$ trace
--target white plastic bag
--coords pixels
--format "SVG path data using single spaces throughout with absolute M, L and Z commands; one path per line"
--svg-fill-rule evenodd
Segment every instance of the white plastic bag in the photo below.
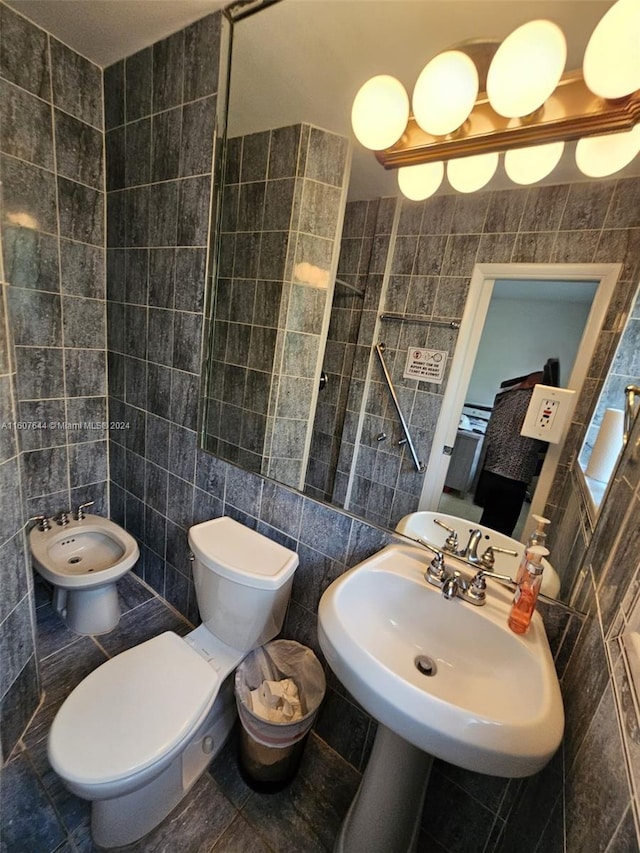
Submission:
M 235 674 L 235 693 L 239 715 L 244 729 L 257 741 L 265 746 L 276 747 L 289 746 L 304 737 L 312 725 L 326 689 L 326 683 L 323 668 L 312 650 L 294 641 L 286 640 L 275 640 L 251 652 L 238 667 Z M 297 687 L 301 705 L 302 717 L 294 722 L 269 722 L 253 712 L 251 691 L 258 689 L 264 681 L 280 681 L 287 678 L 293 680 Z

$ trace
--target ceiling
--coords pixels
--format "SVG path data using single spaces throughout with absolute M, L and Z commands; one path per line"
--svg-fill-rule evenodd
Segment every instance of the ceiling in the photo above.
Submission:
M 568 48 L 567 69 L 578 68 L 591 32 L 614 0 L 284 0 L 236 24 L 234 38 L 229 135 L 239 135 L 304 121 L 351 138 L 354 147 L 349 198 L 354 199 L 397 194 L 395 171 L 386 172 L 354 139 L 350 126 L 351 102 L 362 83 L 374 74 L 389 73 L 399 78 L 410 92 L 425 62 L 440 51 L 471 38 L 502 39 L 522 23 L 537 18 L 551 18 L 565 31 Z M 6 0 L 11 5 L 92 61 L 105 66 L 150 44 L 226 4 L 214 0 Z M 546 183 L 585 180 L 573 162 L 573 146 L 568 145 L 564 156 Z M 501 166 L 488 188 L 513 188 Z M 640 174 L 639 158 L 617 176 Z M 451 191 L 444 182 L 441 192 Z
M 98 65 L 105 67 L 163 38 L 211 12 L 228 4 L 222 0 L 5 0 L 9 6 L 20 12 L 78 52 Z

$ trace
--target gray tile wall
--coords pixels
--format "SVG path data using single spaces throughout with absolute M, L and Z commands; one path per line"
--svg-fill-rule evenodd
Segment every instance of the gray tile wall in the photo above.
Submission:
M 208 448 L 223 458 L 297 487 L 301 482 L 322 351 L 322 334 L 330 304 L 331 274 L 336 265 L 348 159 L 347 140 L 304 123 L 229 140 L 224 190 L 218 291 L 216 297 L 206 424 Z
M 0 2 L 0 173 L 3 185 L 2 250 L 4 263 L 2 337 L 2 421 L 29 424 L 28 429 L 2 431 L 2 530 L 3 610 L 0 632 L 4 667 L 1 706 L 4 754 L 8 754 L 34 710 L 39 697 L 32 619 L 32 575 L 24 538 L 24 518 L 39 512 L 50 514 L 93 498 L 99 512 L 107 513 L 106 380 L 104 276 L 104 226 L 102 92 L 102 71 Z
M 625 403 L 624 389 L 628 384 L 640 385 L 640 291 L 639 291 L 625 327 L 595 410 L 580 455 L 580 460 L 584 469 L 588 465 L 591 454 L 606 408 L 624 409 Z
M 385 284 L 388 278 L 387 268 L 390 260 L 398 213 L 398 200 L 394 198 L 379 199 L 372 243 L 362 243 L 365 250 L 370 246 L 370 256 L 367 260 L 368 268 L 367 282 L 354 355 L 353 364 L 332 499 L 334 504 L 345 507 L 348 494 L 353 511 L 364 516 L 369 494 L 369 481 L 358 473 L 354 476 L 350 495 L 349 488 L 353 459 L 360 440 L 358 426 L 366 389 L 366 381 L 369 368 L 376 323 Z
M 372 246 L 380 200 L 350 202 L 346 205 L 337 274 L 323 363 L 323 369 L 327 377 L 327 385 L 318 395 L 304 489 L 305 493 L 315 498 L 332 501 L 354 360 L 366 294 L 370 281 L 368 274 Z M 342 282 L 352 286 L 355 290 L 348 289 Z
M 432 198 L 422 203 L 403 202 L 396 233 L 389 279 L 381 306 L 384 311 L 402 312 L 428 319 L 459 321 L 463 315 L 473 264 L 485 262 L 588 263 L 605 262 L 622 263 L 623 269 L 577 406 L 545 513 L 556 517 L 569 468 L 581 444 L 617 344 L 624 319 L 636 290 L 640 263 L 640 178 L 604 181 Z M 407 448 L 400 452 L 394 442 L 399 437 L 397 421 L 377 364 L 372 364 L 372 376 L 359 452 L 351 507 L 357 513 L 386 526 L 394 526 L 403 514 L 416 510 L 424 476 L 415 472 Z M 385 325 L 381 333 L 387 345 L 385 357 L 422 460 L 427 460 L 446 385 L 435 385 L 402 378 L 408 346 L 432 347 L 453 353 L 458 333 L 444 328 L 427 329 L 407 323 Z M 377 443 L 376 436 L 384 430 L 394 441 Z
M 576 603 L 587 615 L 576 643 L 566 643 L 561 683 L 565 707 L 564 773 L 565 777 L 563 796 L 542 813 L 532 785 L 524 788 L 504 833 L 500 850 L 505 853 L 513 849 L 547 851 L 550 837 L 555 839 L 555 849 L 562 850 L 562 812 L 564 807 L 564 842 L 567 853 L 588 850 L 633 851 L 640 849 L 640 804 L 638 800 L 640 761 L 638 753 L 640 671 L 631 674 L 632 666 L 625 650 L 625 632 L 632 621 L 636 631 L 640 606 L 640 462 L 636 451 L 640 436 L 639 417 L 592 532 L 582 491 L 573 471 L 565 488 L 566 515 L 556 534 L 553 554 L 581 568 L 575 596 Z M 523 835 L 531 842 L 522 848 Z
M 12 338 L 7 321 L 7 295 L 9 287 L 4 280 L 2 268 L 2 239 L 0 234 L 0 590 L 0 658 L 3 664 L 0 679 L 0 728 L 2 735 L 0 746 L 0 763 L 7 759 L 36 709 L 39 699 L 39 687 L 35 641 L 33 603 L 33 583 L 25 537 L 25 519 L 22 489 L 23 471 L 15 425 L 17 421 L 15 400 L 16 378 Z
M 227 144 L 226 166 L 222 205 L 221 244 L 209 369 L 211 377 L 206 417 L 207 448 L 222 458 L 238 463 L 248 470 L 260 473 L 263 462 L 265 438 L 292 210 L 295 182 L 300 154 L 301 126 L 292 127 L 230 139 Z
M 193 505 L 202 342 L 212 162 L 216 113 L 221 15 L 211 15 L 104 70 L 107 179 L 107 280 L 109 381 L 111 430 L 110 441 L 111 515 L 141 541 L 143 557 L 135 570 L 184 614 L 196 616 L 185 532 L 195 518 Z M 216 501 L 207 494 L 197 508 L 198 520 L 215 515 Z
M 302 125 L 299 176 L 295 186 L 290 237 L 285 267 L 285 284 L 280 305 L 280 316 L 275 358 L 277 380 L 272 383 L 265 450 L 266 461 L 261 473 L 289 485 L 303 489 L 313 422 L 312 414 L 319 391 L 319 383 L 327 329 L 329 324 L 334 279 L 338 261 L 350 162 L 349 144 L 345 138 L 313 126 Z
M 2 225 L 9 319 L 16 349 L 17 414 L 21 420 L 38 426 L 18 433 L 24 464 L 24 492 L 27 514 L 54 513 L 88 500 L 95 500 L 97 512 L 108 514 L 107 468 L 106 331 L 104 253 L 104 198 L 102 70 L 3 4 L 0 8 L 0 168 L 4 192 Z
M 186 528 L 193 522 L 225 512 L 298 549 L 302 559 L 287 616 L 286 633 L 316 648 L 316 607 L 322 591 L 337 574 L 385 544 L 387 533 L 195 449 L 196 373 L 188 355 L 198 344 L 204 269 L 201 218 L 208 202 L 209 172 L 192 174 L 193 162 L 209 144 L 209 134 L 185 133 L 177 156 L 169 144 L 142 158 L 149 120 L 157 123 L 158 138 L 174 139 L 179 106 L 181 124 L 194 118 L 190 104 L 209 98 L 217 88 L 217 64 L 211 57 L 220 18 L 213 16 L 112 68 L 105 75 L 113 186 L 109 201 L 109 284 L 112 301 L 110 381 L 116 409 L 130 428 L 115 431 L 112 457 L 113 511 L 143 542 L 143 577 L 192 619 L 197 618 L 186 550 Z M 90 269 L 100 248 L 98 202 L 90 165 L 77 165 L 82 181 L 67 177 L 75 154 L 61 155 L 55 182 L 48 157 L 55 133 L 77 134 L 89 150 L 99 125 L 95 87 L 81 79 L 92 67 L 2 5 L 2 29 L 22 51 L 0 51 L 2 76 L 35 113 L 48 109 L 52 130 L 21 107 L 18 114 L 42 134 L 13 135 L 14 150 L 3 158 L 10 205 L 18 198 L 29 218 L 8 224 L 10 238 L 28 238 L 31 277 L 13 286 L 28 293 L 14 302 L 17 351 L 31 369 L 14 372 L 19 401 L 82 407 L 85 396 L 50 396 L 60 377 L 81 383 L 87 374 L 79 369 L 94 349 L 84 333 L 94 325 L 91 308 L 65 299 L 95 300 L 95 275 L 69 276 L 62 291 L 59 268 Z M 618 639 L 639 584 L 630 582 L 629 566 L 637 566 L 638 469 L 628 461 L 607 505 L 588 556 L 591 569 L 585 598 L 591 610 L 573 656 L 569 656 L 576 625 L 545 615 L 560 672 L 569 660 L 563 682 L 568 720 L 566 805 L 568 849 L 637 849 L 629 777 L 635 770 L 637 727 Z M 553 763 L 545 776 L 516 793 L 504 780 L 468 776 L 447 765 L 436 768 L 429 795 L 446 803 L 466 801 L 473 840 L 447 823 L 424 818 L 430 844 L 453 851 L 486 838 L 488 850 L 513 826 L 520 850 L 525 832 L 543 851 L 561 849 L 560 801 L 548 780 L 558 783 L 557 766 Z M 33 638 L 24 602 L 31 608 L 21 531 L 14 500 L 2 514 L 13 521 L 1 536 L 14 555 L 4 566 L 16 565 L 8 577 L 14 603 L 2 624 L 14 673 L 2 703 L 3 722 L 26 716 L 35 694 Z M 361 768 L 369 750 L 374 724 L 333 679 L 317 728 L 332 745 Z M 626 200 L 616 184 L 608 200 L 612 232 L 581 235 L 594 249 L 593 260 L 621 260 L 637 237 L 638 182 L 628 182 Z M 548 253 L 566 237 L 532 227 L 553 210 L 553 199 L 541 189 L 525 191 L 531 220 L 510 252 Z M 18 451 L 11 436 L 3 438 L 0 471 L 18 483 Z M 13 374 L 3 355 L 0 379 L 4 417 L 14 417 L 5 381 Z M 499 231 L 482 232 L 477 243 L 493 246 L 492 256 L 505 239 Z M 18 343 L 33 315 L 38 347 Z M 583 201 L 581 224 L 593 232 L 593 210 Z M 173 312 L 168 324 L 150 316 L 152 307 Z M 38 470 L 32 448 L 27 482 L 33 483 Z M 11 722 L 10 740 L 18 734 L 21 722 Z M 78 361 L 66 363 L 67 352 L 78 351 Z M 100 458 L 101 446 L 92 444 L 90 456 Z M 531 816 L 542 815 L 545 826 L 537 826 Z M 63 347 L 67 328 L 74 344 Z M 542 793 L 551 790 L 548 810 Z M 524 796 L 533 790 L 533 808 Z M 49 55 L 56 58 L 50 78 Z M 56 110 L 68 116 L 56 122 Z M 612 324 L 608 343 L 616 341 Z M 625 305 L 624 287 L 618 304 Z

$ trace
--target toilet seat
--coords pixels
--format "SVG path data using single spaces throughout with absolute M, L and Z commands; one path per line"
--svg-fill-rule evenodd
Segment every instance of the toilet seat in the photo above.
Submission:
M 118 655 L 95 670 L 74 689 L 57 713 L 50 731 L 48 749 L 51 765 L 64 779 L 82 785 L 100 785 L 121 780 L 145 770 L 179 748 L 210 708 L 217 694 L 220 682 L 218 671 L 176 634 L 167 632 Z

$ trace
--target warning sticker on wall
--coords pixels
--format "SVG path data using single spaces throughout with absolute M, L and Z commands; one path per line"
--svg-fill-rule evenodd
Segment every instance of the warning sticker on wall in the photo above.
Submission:
M 403 376 L 409 379 L 415 379 L 440 384 L 443 382 L 445 368 L 448 356 L 448 352 L 421 348 L 410 348 L 409 347 Z

